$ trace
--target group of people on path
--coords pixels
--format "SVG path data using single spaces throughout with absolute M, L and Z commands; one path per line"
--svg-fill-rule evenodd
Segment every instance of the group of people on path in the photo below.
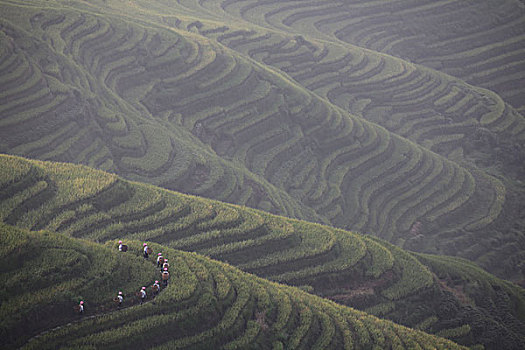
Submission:
M 162 253 L 158 253 L 156 261 L 157 262 L 157 266 L 160 270 L 162 285 L 164 288 L 168 286 L 168 282 L 170 277 L 169 270 L 169 264 L 167 258 L 163 257 Z M 141 305 L 146 301 L 147 297 L 146 287 L 142 286 L 140 290 L 136 293 L 140 298 L 140 303 Z M 161 290 L 161 285 L 159 284 L 159 280 L 156 280 L 152 287 L 151 285 L 153 298 L 157 296 Z M 114 299 L 114 301 L 117 305 L 117 308 L 121 308 L 124 298 L 122 291 L 119 291 L 117 295 Z M 149 255 L 153 253 L 152 249 L 146 244 L 148 243 L 143 243 L 143 255 L 144 259 L 149 259 Z M 76 308 L 79 314 L 82 315 L 84 312 L 84 302 L 85 301 L 81 300 Z M 119 241 L 119 246 L 118 248 L 119 252 L 126 252 L 128 247 L 122 243 L 124 242 Z
M 159 252 L 156 259 L 157 267 L 160 267 L 161 278 L 163 287 L 168 287 L 168 281 L 170 277 L 169 270 L 169 264 L 167 258 L 163 257 L 162 253 Z M 143 243 L 143 255 L 144 259 L 149 259 L 149 255 L 153 253 L 152 249 L 146 244 L 148 243 Z M 152 286 L 153 299 L 157 296 L 161 289 L 158 279 Z M 146 287 L 141 287 L 143 288 L 139 291 L 140 297 L 140 304 L 143 304 L 147 297 Z

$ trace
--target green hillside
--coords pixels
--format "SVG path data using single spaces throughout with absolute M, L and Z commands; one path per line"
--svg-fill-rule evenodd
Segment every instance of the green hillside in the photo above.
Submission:
M 404 59 L 454 76 L 469 83 L 495 92 L 521 112 L 525 111 L 525 88 L 523 84 L 524 73 L 525 7 L 520 0 L 502 0 L 497 2 L 482 0 L 473 1 L 453 0 L 424 0 L 420 1 L 402 0 L 387 3 L 356 0 L 341 1 L 247 0 L 219 0 L 171 2 L 167 1 L 156 1 L 157 6 L 151 6 L 147 0 L 137 0 L 136 4 L 147 13 L 155 12 L 169 18 L 171 23 L 177 22 L 173 17 L 178 18 L 183 14 L 191 13 L 201 18 L 225 22 L 230 19 L 282 32 L 288 32 L 334 42 L 343 42 Z
M 284 2 L 266 2 L 263 12 L 258 1 L 146 1 L 56 1 L 1 1 L 0 102 L 0 151 L 39 159 L 80 163 L 174 190 L 265 210 L 273 213 L 372 234 L 403 247 L 421 252 L 456 255 L 467 258 L 499 275 L 518 281 L 524 279 L 524 249 L 523 188 L 525 123 L 520 113 L 496 94 L 434 70 L 395 57 L 354 46 L 311 29 L 307 15 L 289 13 L 301 29 L 286 30 L 271 18 L 296 9 L 291 7 L 281 13 Z
M 142 285 L 149 285 L 158 273 L 153 262 L 146 262 L 140 255 L 141 242 L 128 242 L 131 250 L 126 253 L 119 253 L 116 247 L 103 246 L 49 232 L 29 232 L 0 223 L 2 298 L 2 347 L 21 346 L 25 349 L 96 348 L 127 349 L 141 347 L 160 349 L 186 348 L 217 349 L 267 348 L 282 349 L 318 349 L 333 348 L 362 349 L 375 347 L 457 349 L 463 348 L 443 339 L 397 325 L 308 294 L 297 289 L 280 285 L 247 275 L 231 267 L 197 255 L 153 245 L 155 251 L 162 249 L 165 255 L 171 259 L 171 281 L 154 300 L 149 297 L 144 305 L 133 305 L 137 298 L 132 293 Z M 125 299 L 122 307 L 118 310 L 111 300 L 119 288 L 124 291 Z M 73 307 L 80 299 L 85 300 L 85 315 L 74 315 Z M 27 339 L 38 331 L 57 325 L 55 329 Z
M 498 274 L 518 280 L 522 279 L 521 265 L 509 260 L 502 265 L 501 260 L 515 255 L 521 250 L 512 237 L 521 237 L 525 226 L 522 215 L 525 193 L 522 180 L 525 175 L 525 120 L 521 114 L 493 91 L 470 85 L 459 79 L 400 59 L 346 44 L 318 32 L 320 22 L 325 29 L 334 13 L 330 1 L 323 5 L 305 2 L 298 6 L 291 6 L 286 2 L 261 2 L 254 0 L 241 2 L 227 1 L 186 2 L 181 6 L 160 6 L 152 10 L 150 4 L 139 1 L 127 14 L 140 14 L 154 22 L 167 24 L 181 30 L 195 31 L 282 73 L 309 90 L 347 111 L 380 125 L 390 131 L 467 168 L 471 182 L 480 190 L 490 183 L 500 188 L 497 196 L 506 198 L 501 212 L 482 210 L 480 206 L 495 199 L 479 192 L 470 195 L 470 203 L 459 204 L 465 197 L 438 204 L 438 200 L 421 182 L 430 181 L 433 187 L 441 186 L 431 179 L 452 177 L 454 183 L 462 180 L 437 164 L 429 164 L 432 157 L 411 153 L 384 152 L 366 161 L 378 164 L 362 173 L 363 165 L 348 169 L 348 173 L 366 180 L 350 190 L 347 178 L 331 177 L 328 182 L 343 188 L 342 198 L 355 196 L 360 199 L 356 207 L 347 200 L 342 207 L 341 217 L 330 217 L 331 224 L 373 234 L 412 250 L 459 255 L 472 260 Z M 407 26 L 420 27 L 417 31 L 424 33 L 432 29 L 424 38 L 439 36 L 437 24 L 428 25 L 418 16 L 433 14 L 420 10 L 419 5 L 428 12 L 427 4 L 410 4 L 400 0 L 390 9 L 394 15 L 398 9 L 415 20 L 402 23 Z M 461 13 L 460 19 L 478 16 L 498 16 L 491 12 L 484 12 L 488 4 L 478 1 L 465 7 L 465 2 L 448 1 L 445 7 Z M 498 29 L 506 37 L 516 36 L 508 43 L 522 40 L 514 28 L 524 21 L 523 10 L 511 14 L 520 19 Z M 335 20 L 338 24 L 359 16 L 361 4 L 346 4 L 337 7 L 345 14 Z M 399 212 L 398 199 L 404 210 L 414 193 L 429 200 L 410 208 L 417 218 Z M 516 80 L 516 74 L 502 73 L 508 66 L 503 64 L 499 70 L 496 61 L 490 65 L 490 75 L 498 74 L 498 79 Z M 488 47 L 477 51 L 471 50 L 461 58 L 471 62 L 486 58 Z M 483 220 L 465 225 L 458 222 L 458 217 L 471 219 L 474 211 L 483 212 Z M 367 5 L 367 13 L 377 12 L 382 17 L 385 5 Z M 491 54 L 511 48 L 505 43 L 498 42 Z M 381 214 L 371 212 L 377 202 L 390 202 L 379 209 Z M 488 46 L 493 37 L 485 36 L 472 41 L 478 44 L 481 39 Z M 442 4 L 434 2 L 430 8 L 439 12 Z M 388 38 L 375 35 L 384 44 L 390 45 Z M 405 40 L 393 40 L 393 46 L 406 44 Z M 224 21 L 231 15 L 243 21 Z M 310 17 L 324 17 L 318 22 L 310 22 Z M 390 19 L 383 19 L 381 28 L 388 25 Z M 510 0 L 503 8 L 509 9 L 514 6 Z M 387 154 L 391 163 L 381 164 Z M 367 30 L 365 20 L 357 24 Z M 392 224 L 382 222 L 381 217 L 391 220 Z M 423 169 L 422 177 L 412 176 Z M 247 31 L 248 23 L 257 23 Z M 402 224 L 408 218 L 410 225 Z M 315 146 L 323 142 L 316 139 Z M 397 26 L 388 30 L 396 32 Z M 296 27 L 290 23 L 302 23 Z M 478 72 L 481 67 L 473 65 Z M 347 12 L 346 6 L 353 8 Z
M 143 263 L 139 257 L 129 254 L 115 254 L 115 250 L 83 240 L 74 239 L 58 234 L 46 232 L 31 232 L 22 230 L 0 223 L 0 279 L 1 317 L 0 336 L 2 340 L 2 348 L 7 347 L 20 346 L 31 336 L 42 331 L 78 320 L 79 316 L 73 309 L 81 300 L 85 300 L 85 317 L 115 309 L 112 300 L 120 289 L 126 298 L 135 299 L 133 295 L 141 286 L 150 284 L 155 278 L 158 272 L 154 267 Z M 127 306 L 134 301 L 130 300 L 123 304 Z
M 277 216 L 252 209 L 181 194 L 149 185 L 130 182 L 111 174 L 76 165 L 35 161 L 9 156 L 1 156 L 0 213 L 3 222 L 30 230 L 47 230 L 70 236 L 108 244 L 114 247 L 117 239 L 147 241 L 182 250 L 194 251 L 231 264 L 243 270 L 274 281 L 299 286 L 312 293 L 402 324 L 446 337 L 465 345 L 484 344 L 488 349 L 504 344 L 507 349 L 518 349 L 525 344 L 525 291 L 513 284 L 499 279 L 483 271 L 470 262 L 453 258 L 410 254 L 384 241 L 335 228 Z

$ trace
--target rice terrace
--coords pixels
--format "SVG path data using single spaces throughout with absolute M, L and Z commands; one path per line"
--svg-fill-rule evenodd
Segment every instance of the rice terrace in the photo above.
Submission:
M 80 0 L 0 0 L 0 349 L 525 349 L 525 2 L 518 0 Z

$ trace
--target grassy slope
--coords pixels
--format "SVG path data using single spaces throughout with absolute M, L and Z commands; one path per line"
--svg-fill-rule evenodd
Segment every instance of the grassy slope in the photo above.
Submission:
M 415 256 L 385 242 L 334 228 L 280 217 L 246 208 L 171 192 L 148 185 L 128 182 L 112 175 L 75 165 L 34 161 L 2 155 L 2 177 L 0 211 L 2 221 L 29 229 L 45 229 L 69 235 L 112 244 L 119 238 L 146 240 L 184 250 L 195 251 L 232 264 L 261 277 L 306 288 L 313 293 L 403 324 L 446 336 L 466 345 L 482 343 L 491 349 L 502 343 L 510 349 L 523 346 L 525 293 L 522 289 L 482 271 L 467 261 L 444 257 Z
M 153 266 L 143 264 L 140 258 L 129 254 L 116 254 L 115 250 L 84 240 L 74 239 L 58 234 L 46 232 L 30 232 L 0 223 L 1 254 L 0 271 L 1 288 L 0 293 L 2 301 L 0 335 L 2 339 L 2 346 L 20 346 L 31 336 L 43 330 L 52 328 L 76 320 L 80 316 L 72 309 L 81 300 L 85 300 L 85 317 L 113 310 L 112 300 L 120 289 L 126 298 L 131 299 L 140 286 L 149 284 L 155 279 L 157 271 Z M 130 299 L 124 305 L 130 305 Z
M 131 179 L 152 182 L 168 188 L 242 204 L 293 217 L 322 222 L 374 234 L 406 247 L 428 252 L 456 254 L 474 260 L 504 276 L 521 279 L 521 272 L 508 252 L 520 251 L 521 236 L 515 234 L 523 224 L 515 219 L 520 207 L 520 185 L 473 167 L 474 162 L 493 160 L 485 154 L 495 137 L 513 141 L 519 139 L 524 122 L 496 96 L 396 59 L 339 44 L 318 42 L 273 31 L 249 31 L 248 21 L 230 29 L 219 22 L 202 22 L 187 15 L 198 14 L 213 20 L 213 12 L 200 11 L 196 4 L 171 8 L 159 1 L 140 9 L 140 3 L 110 3 L 69 2 L 54 8 L 3 6 L 4 17 L 18 20 L 5 23 L 2 80 L 7 89 L 4 111 L 9 117 L 3 121 L 1 151 L 45 159 L 74 161 L 116 172 Z M 387 128 L 390 132 L 345 113 L 316 95 L 322 96 L 334 104 L 361 114 Z M 487 133 L 479 136 L 482 152 L 469 139 L 482 123 Z M 110 11 L 108 6 L 114 6 L 119 15 L 108 20 L 90 13 Z M 251 57 L 251 61 L 201 37 L 206 36 Z M 141 16 L 144 22 L 131 24 L 121 19 L 132 14 Z M 501 171 L 520 172 L 505 165 L 520 163 L 508 158 Z M 428 119 L 414 125 L 412 117 L 426 115 Z M 510 154 L 505 145 L 500 145 L 500 155 Z M 477 152 L 482 155 L 473 162 L 467 161 Z M 280 73 L 267 71 L 267 67 L 279 69 Z M 313 46 L 318 54 L 307 53 Z M 165 30 L 174 27 L 181 29 L 176 32 Z
M 396 346 L 401 349 L 417 346 L 442 349 L 461 349 L 456 344 L 424 333 L 393 324 L 313 296 L 294 288 L 278 285 L 243 273 L 231 267 L 200 256 L 152 245 L 155 251 L 161 249 L 172 262 L 172 281 L 153 302 L 129 307 L 134 300 L 133 294 L 141 285 L 150 284 L 158 273 L 151 262 L 145 262 L 140 255 L 140 241 L 128 242 L 131 249 L 128 253 L 118 253 L 115 244 L 104 246 L 47 232 L 30 232 L 0 223 L 0 241 L 2 248 L 2 340 L 5 347 L 25 345 L 29 349 L 56 349 L 64 347 L 115 348 L 145 347 L 166 348 L 220 348 L 230 349 L 251 347 L 320 348 L 363 348 L 373 346 Z M 118 289 L 124 290 L 125 300 L 123 309 L 117 310 L 110 300 Z M 81 299 L 86 300 L 86 312 L 84 316 L 75 316 L 72 307 Z M 35 332 L 59 325 L 56 329 L 27 341 Z

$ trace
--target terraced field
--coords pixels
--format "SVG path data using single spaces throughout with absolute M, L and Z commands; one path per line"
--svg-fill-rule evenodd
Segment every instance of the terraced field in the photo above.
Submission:
M 128 242 L 132 250 L 121 254 L 117 250 L 47 232 L 32 233 L 0 223 L 3 264 L 6 259 L 26 261 L 8 271 L 2 268 L 1 278 L 11 283 L 2 284 L 2 291 L 8 296 L 8 308 L 3 304 L 2 315 L 17 316 L 13 309 L 24 311 L 24 318 L 30 318 L 35 326 L 46 327 L 40 316 L 49 302 L 55 310 L 60 309 L 64 314 L 53 313 L 58 327 L 28 339 L 36 329 L 24 322 L 22 331 L 17 339 L 12 332 L 22 325 L 2 317 L 3 346 L 27 349 L 53 349 L 79 347 L 124 349 L 137 346 L 157 349 L 190 348 L 242 349 L 247 347 L 305 349 L 343 348 L 354 349 L 376 346 L 406 348 L 464 349 L 455 343 L 392 323 L 311 295 L 292 287 L 275 284 L 244 273 L 228 265 L 219 263 L 195 254 L 185 253 L 152 244 L 154 250 L 161 249 L 174 263 L 171 269 L 171 282 L 152 300 L 151 295 L 143 305 L 133 305 L 136 300 L 129 288 L 133 282 L 137 287 L 149 271 L 150 279 L 157 273 L 152 262 L 140 262 L 140 241 Z M 86 305 L 84 316 L 75 316 L 71 307 L 79 301 L 67 297 L 67 292 L 51 294 L 42 283 L 46 283 L 45 273 L 54 270 L 68 270 L 69 274 L 57 274 L 52 276 L 58 290 L 65 286 L 71 295 L 81 293 Z M 29 308 L 21 302 L 27 295 L 15 296 L 16 285 L 29 270 L 39 278 L 26 280 L 26 291 L 31 289 L 34 308 Z M 114 291 L 123 287 L 114 276 L 130 277 L 122 307 L 108 306 Z M 91 272 L 99 273 L 99 278 L 86 287 L 67 279 L 80 274 L 79 282 Z M 109 260 L 117 262 L 119 270 L 112 269 L 110 274 L 101 275 L 99 270 L 108 271 Z M 68 257 L 65 261 L 74 263 L 63 265 L 64 259 L 58 259 L 57 251 Z M 44 256 L 47 260 L 44 269 L 39 263 Z M 38 256 L 25 260 L 25 254 L 34 254 Z M 96 283 L 107 286 L 107 290 L 100 289 Z M 87 264 L 92 259 L 97 265 Z M 40 299 L 34 298 L 35 294 L 42 295 Z M 87 270 L 88 274 L 78 273 Z
M 277 216 L 252 209 L 181 194 L 148 185 L 129 182 L 114 175 L 75 165 L 35 161 L 9 156 L 1 156 L 0 214 L 2 222 L 29 230 L 46 230 L 106 244 L 116 249 L 117 239 L 156 242 L 155 251 L 171 248 L 197 252 L 228 263 L 264 278 L 301 287 L 310 292 L 408 326 L 439 334 L 465 345 L 482 344 L 490 348 L 503 343 L 509 349 L 523 347 L 525 290 L 488 274 L 467 261 L 441 257 L 412 255 L 384 241 L 327 226 Z
M 56 2 L 40 7 L 38 0 L 27 6 L 6 1 L 2 2 L 2 52 L 0 69 L 3 92 L 0 151 L 43 159 L 76 162 L 115 172 L 130 179 L 148 182 L 172 189 L 245 205 L 296 218 L 311 220 L 376 235 L 396 244 L 425 252 L 456 254 L 473 260 L 501 275 L 520 280 L 523 267 L 514 262 L 523 258 L 520 212 L 524 187 L 517 182 L 523 170 L 519 162 L 525 131 L 523 117 L 496 94 L 411 63 L 343 43 L 308 31 L 294 36 L 280 31 L 273 18 L 281 17 L 280 3 L 267 2 L 264 8 L 273 11 L 265 23 L 254 14 L 264 14 L 257 1 L 199 2 L 182 1 L 174 4 L 131 2 L 124 7 L 120 2 Z M 234 18 L 237 13 L 241 16 L 235 26 L 217 17 Z M 495 142 L 499 151 L 488 154 Z M 259 26 L 249 28 L 250 20 Z
M 472 172 L 478 184 L 486 181 L 493 182 L 490 175 L 495 175 L 501 180 L 512 198 L 507 197 L 506 209 L 515 208 L 516 212 L 523 212 L 523 207 L 516 198 L 523 198 L 522 179 L 524 175 L 525 154 L 523 147 L 525 135 L 525 121 L 518 111 L 506 103 L 494 92 L 467 84 L 463 81 L 399 59 L 326 39 L 320 40 L 258 28 L 248 31 L 234 25 L 220 26 L 212 21 L 202 23 L 199 32 L 266 65 L 276 68 L 300 84 L 338 106 L 386 128 L 391 132 L 410 140 L 457 163 L 466 165 Z M 453 220 L 436 220 L 436 213 L 452 213 L 460 203 L 456 202 L 449 205 L 438 205 L 439 209 L 411 221 L 411 233 L 425 232 L 425 237 L 439 231 L 448 231 L 435 241 L 421 236 L 406 243 L 405 247 L 417 250 L 430 249 L 453 236 L 463 236 L 465 230 L 457 231 Z M 512 218 L 505 214 L 498 214 L 487 212 L 484 224 L 489 224 L 493 248 L 512 254 L 520 250 L 517 245 L 494 241 L 495 236 L 515 236 L 524 228 L 521 215 Z M 244 19 L 257 22 L 261 26 L 271 27 L 276 23 L 267 19 L 280 12 L 269 7 L 279 7 L 283 3 L 265 2 L 265 7 L 259 7 L 260 3 L 247 1 L 239 3 L 245 11 L 239 10 Z M 385 176 L 385 172 L 369 180 L 367 190 L 359 189 L 360 209 L 367 206 L 366 200 L 374 191 L 380 201 L 389 200 L 391 195 L 400 196 L 400 191 L 390 191 L 391 183 L 382 187 L 377 178 Z M 474 249 L 466 253 L 458 253 L 494 270 L 493 256 Z M 413 187 L 414 181 L 406 182 L 404 168 L 392 167 L 395 175 L 389 176 L 405 182 L 405 191 Z M 209 1 L 202 3 L 205 8 L 214 8 L 210 13 L 235 6 L 232 1 L 218 6 L 216 2 Z M 367 232 L 382 232 L 378 227 L 361 226 L 362 222 L 352 220 L 350 227 Z M 482 225 L 470 225 L 467 231 L 476 231 L 475 236 L 482 236 L 488 232 Z M 254 17 L 267 12 L 266 24 L 247 15 L 253 11 Z M 391 241 L 403 245 L 410 236 L 405 229 L 401 239 Z M 505 276 L 514 268 L 508 265 L 497 272 Z M 445 251 L 450 254 L 458 254 L 452 242 Z M 191 25 L 179 20 L 175 27 L 183 29 Z M 286 11 L 299 11 L 300 6 L 289 6 Z M 186 1 L 185 8 L 199 8 Z M 489 197 L 476 197 L 481 201 L 490 201 Z M 311 33 L 302 26 L 303 31 L 297 34 Z M 472 244 L 476 240 L 468 239 Z
M 522 144 L 524 139 L 525 122 L 522 116 L 493 92 L 466 84 L 462 81 L 398 59 L 350 46 L 305 39 L 301 36 L 281 35 L 269 32 L 244 32 L 231 27 L 230 31 L 212 34 L 218 41 L 267 65 L 277 68 L 305 87 L 347 111 L 361 116 L 384 127 L 394 133 L 446 157 L 466 162 L 469 156 L 476 159 L 481 167 L 493 159 L 490 155 L 480 156 L 475 150 L 487 148 L 505 138 L 509 148 Z M 515 178 L 520 174 L 514 163 L 517 159 L 503 158 L 501 166 L 510 173 L 506 175 Z
M 523 112 L 525 107 L 524 72 L 525 8 L 521 1 L 507 0 L 496 3 L 489 1 L 459 1 L 455 0 L 423 1 L 402 0 L 389 2 L 345 1 L 303 1 L 233 0 L 209 1 L 180 1 L 187 8 L 209 12 L 223 12 L 251 23 L 285 32 L 290 32 L 333 41 L 337 40 L 405 59 L 449 74 L 474 85 L 489 89 L 499 94 L 505 101 Z
M 169 187 L 258 207 L 260 202 L 273 203 L 287 215 L 321 221 L 318 215 L 263 179 L 240 168 L 231 162 L 211 154 L 189 130 L 180 126 L 180 116 L 163 113 L 163 118 L 154 121 L 148 109 L 158 112 L 154 102 L 165 100 L 162 96 L 144 97 L 148 102 L 144 104 L 131 98 L 121 98 L 137 92 L 143 94 L 153 88 L 167 92 L 159 79 L 165 69 L 171 69 L 186 60 L 172 75 L 176 77 L 180 69 L 186 70 L 188 75 L 211 62 L 206 60 L 217 53 L 197 42 L 189 42 L 175 35 L 175 43 L 171 43 L 162 31 L 148 33 L 146 28 L 115 21 L 111 27 L 108 21 L 85 14 L 48 11 L 43 13 L 31 13 L 28 22 L 32 34 L 40 33 L 41 38 L 32 37 L 14 24 L 5 22 L 3 60 L 6 72 L 14 72 L 2 76 L 2 86 L 7 87 L 5 101 L 11 101 L 2 105 L 3 115 L 1 133 L 3 150 L 46 160 L 61 160 L 80 163 L 124 174 L 129 178 L 161 184 Z M 17 16 L 24 8 L 5 8 L 5 15 Z M 228 57 L 218 57 L 217 69 L 225 68 L 221 64 Z M 19 43 L 26 43 L 30 49 L 19 47 Z M 237 78 L 243 80 L 246 69 Z M 202 62 L 203 49 L 207 58 Z M 147 67 L 141 66 L 142 62 L 149 62 Z M 110 46 L 116 51 L 107 51 Z M 160 34 L 164 34 L 162 45 Z M 41 50 L 36 47 L 48 47 Z M 143 86 L 144 81 L 149 88 Z
M 141 285 L 149 285 L 155 278 L 158 272 L 152 264 L 143 264 L 142 258 L 129 254 L 115 254 L 114 250 L 84 240 L 72 239 L 63 235 L 47 232 L 31 232 L 0 223 L 1 258 L 0 263 L 0 293 L 2 297 L 0 331 L 2 342 L 2 349 L 18 348 L 32 336 L 44 331 L 79 321 L 79 315 L 73 310 L 80 300 L 85 300 L 85 316 L 90 318 L 94 315 L 113 312 L 116 308 L 112 300 L 120 289 L 125 297 L 124 307 L 129 307 L 137 303 L 134 293 L 139 290 Z

